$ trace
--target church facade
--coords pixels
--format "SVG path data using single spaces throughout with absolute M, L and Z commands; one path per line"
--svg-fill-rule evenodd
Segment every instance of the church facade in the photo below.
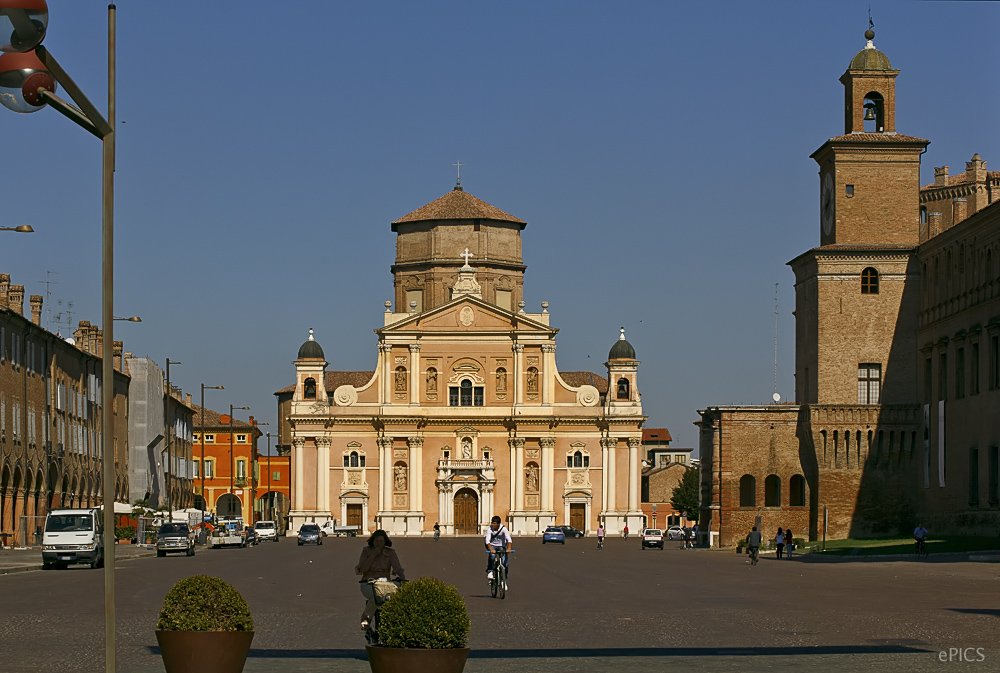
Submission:
M 364 372 L 328 371 L 324 351 L 311 332 L 295 360 L 295 384 L 276 393 L 283 436 L 290 440 L 293 471 L 289 534 L 305 522 L 333 519 L 366 532 L 379 527 L 392 534 L 428 535 L 437 522 L 443 535 L 481 534 L 493 515 L 499 515 L 515 535 L 538 535 L 549 525 L 570 525 L 592 533 L 602 522 L 611 535 L 627 525 L 634 530 L 641 526 L 640 490 L 642 409 L 637 379 L 639 362 L 622 329 L 608 356 L 606 377 L 590 372 L 559 372 L 555 356 L 557 329 L 551 325 L 547 302 L 537 314 L 524 311 L 521 233 L 527 223 L 468 194 L 460 187 L 391 224 L 398 240 L 394 274 L 395 306 L 387 301 L 377 340 L 376 369 Z
M 782 525 L 809 539 L 909 534 L 919 523 L 950 534 L 993 534 L 1000 523 L 1000 425 L 995 420 L 1000 409 L 1000 268 L 1000 173 L 988 172 L 977 153 L 961 176 L 949 176 L 947 167 L 936 168 L 936 183 L 920 188 L 920 158 L 930 141 L 896 132 L 895 71 L 886 55 L 874 47 L 874 31 L 866 31 L 867 46 L 856 54 L 840 79 L 845 88 L 845 133 L 825 141 L 811 156 L 818 163 L 820 190 L 820 245 L 788 262 L 795 275 L 796 309 L 795 404 L 712 407 L 701 410 L 702 504 L 700 527 L 704 543 L 727 546 L 743 538 L 755 523 L 762 526 L 766 536 Z

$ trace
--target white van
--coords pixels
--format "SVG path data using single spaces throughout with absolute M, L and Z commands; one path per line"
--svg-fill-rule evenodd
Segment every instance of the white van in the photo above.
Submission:
M 46 518 L 42 544 L 42 560 L 44 569 L 64 568 L 71 563 L 87 563 L 93 568 L 104 567 L 104 548 L 103 523 L 100 509 L 61 509 L 50 511 Z

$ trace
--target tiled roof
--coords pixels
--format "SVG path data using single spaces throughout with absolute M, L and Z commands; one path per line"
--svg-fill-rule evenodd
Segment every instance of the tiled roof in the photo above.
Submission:
M 190 406 L 194 412 L 192 422 L 195 429 L 203 427 L 208 428 L 229 427 L 229 424 L 223 424 L 220 419 L 221 413 L 207 408 L 204 409 L 204 425 L 202 425 L 202 407 L 192 403 Z M 250 424 L 234 416 L 233 427 L 238 428 L 251 428 Z
M 642 442 L 653 441 L 668 442 L 673 440 L 667 428 L 649 428 L 647 429 L 643 429 L 642 434 Z
M 852 133 L 830 138 L 827 142 L 855 141 L 859 142 L 906 143 L 930 143 L 926 139 L 895 133 L 866 133 Z
M 489 219 L 510 222 L 525 225 L 526 222 L 507 213 L 481 200 L 467 192 L 456 189 L 451 191 L 434 201 L 393 222 L 393 226 L 404 223 L 433 220 L 482 219 Z
M 920 188 L 923 190 L 936 188 L 946 188 L 960 185 L 971 181 L 967 171 L 962 173 L 948 176 L 948 185 L 937 185 L 933 182 Z M 1000 180 L 1000 171 L 986 171 L 987 181 L 994 180 Z
M 850 251 L 883 250 L 891 251 L 896 250 L 914 250 L 919 246 L 915 245 L 887 244 L 827 244 L 813 249 L 827 252 Z
M 584 385 L 590 385 L 595 387 L 600 394 L 605 394 L 608 389 L 608 382 L 606 378 L 592 372 L 583 371 L 565 372 L 560 371 L 559 375 L 569 386 L 578 387 Z
M 372 378 L 375 372 L 373 371 L 326 371 L 325 382 L 326 390 L 331 393 L 337 388 L 342 385 L 349 384 L 358 388 L 362 387 L 368 383 Z M 274 392 L 275 395 L 294 392 L 295 386 L 294 384 Z

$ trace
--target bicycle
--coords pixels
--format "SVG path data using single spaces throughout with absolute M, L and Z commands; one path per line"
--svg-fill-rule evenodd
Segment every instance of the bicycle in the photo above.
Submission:
M 915 545 L 915 554 L 918 558 L 920 557 L 927 558 L 928 552 L 926 546 L 926 541 L 922 538 L 917 538 Z
M 438 541 L 440 538 L 440 530 L 435 530 L 433 536 L 435 541 Z
M 386 578 L 368 579 L 367 582 L 371 585 L 375 597 L 376 609 L 372 617 L 369 621 L 364 631 L 365 638 L 369 645 L 381 645 L 379 632 L 381 611 L 382 607 L 392 596 L 397 588 L 408 580 L 395 579 L 390 581 Z M 382 584 L 381 590 L 376 590 L 376 585 Z M 395 588 L 390 589 L 384 585 L 394 585 Z
M 759 557 L 759 547 L 753 547 L 749 547 L 750 562 L 752 566 L 758 565 Z
M 504 549 L 500 549 L 492 552 L 493 556 L 492 576 L 489 580 L 492 597 L 497 598 L 504 599 L 507 586 L 507 568 L 504 563 L 507 553 Z
M 604 545 L 604 538 L 599 536 L 597 545 L 597 549 L 603 549 Z

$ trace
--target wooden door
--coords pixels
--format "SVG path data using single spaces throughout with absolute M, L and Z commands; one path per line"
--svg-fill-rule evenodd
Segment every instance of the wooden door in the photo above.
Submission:
M 579 530 L 584 531 L 587 529 L 585 520 L 586 506 L 584 503 L 570 503 L 570 525 Z
M 478 502 L 475 493 L 470 489 L 461 489 L 456 495 L 454 500 L 455 524 L 455 530 L 457 534 L 479 534 L 478 517 Z
M 358 526 L 360 531 L 362 528 L 362 504 L 347 504 L 347 513 L 346 511 L 347 518 L 346 525 L 351 526 Z

